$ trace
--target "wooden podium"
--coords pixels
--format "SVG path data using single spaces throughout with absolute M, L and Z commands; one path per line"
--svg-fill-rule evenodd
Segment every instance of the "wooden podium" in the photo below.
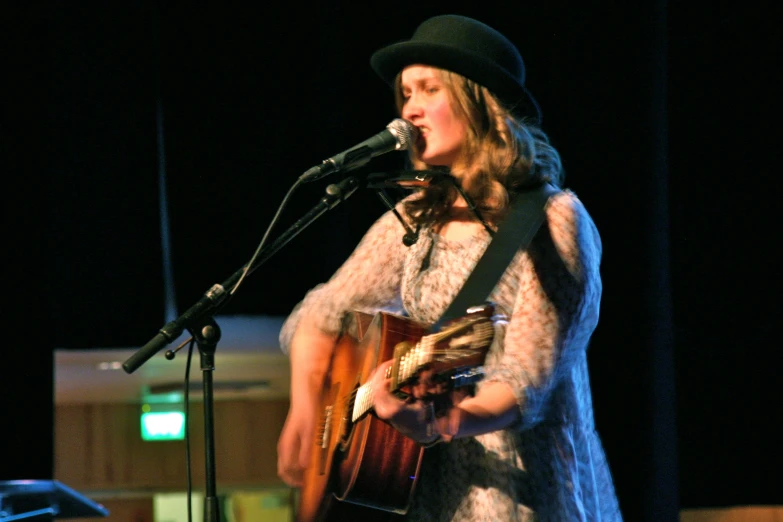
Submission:
M 35 520 L 42 520 L 58 518 L 106 517 L 110 513 L 107 509 L 72 489 L 55 480 L 15 480 L 13 481 L 0 481 L 0 522 L 8 522 L 36 517 Z

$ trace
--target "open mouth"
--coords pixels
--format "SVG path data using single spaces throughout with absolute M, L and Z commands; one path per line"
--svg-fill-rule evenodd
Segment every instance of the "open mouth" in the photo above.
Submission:
M 424 128 L 420 128 L 416 138 L 416 145 L 419 150 L 422 150 L 426 145 L 426 138 L 425 136 L 429 133 L 428 129 Z

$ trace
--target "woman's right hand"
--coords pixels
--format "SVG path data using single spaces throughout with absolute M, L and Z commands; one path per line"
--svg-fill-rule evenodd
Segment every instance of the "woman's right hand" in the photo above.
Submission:
M 277 471 L 279 476 L 288 486 L 301 488 L 305 471 L 309 463 L 315 434 L 315 425 L 316 419 L 315 408 L 309 409 L 302 403 L 295 407 L 292 402 L 277 445 L 278 458 Z
M 289 350 L 291 366 L 291 390 L 289 411 L 277 444 L 278 459 L 277 470 L 279 476 L 288 486 L 301 488 L 305 469 L 308 467 L 314 442 L 319 396 L 335 345 L 336 337 L 317 330 L 300 326 L 293 336 Z

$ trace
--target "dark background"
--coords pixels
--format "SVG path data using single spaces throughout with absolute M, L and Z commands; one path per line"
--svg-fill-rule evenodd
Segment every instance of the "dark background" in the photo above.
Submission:
M 383 45 L 406 38 L 428 16 L 450 12 L 474 16 L 504 32 L 521 47 L 528 69 L 528 86 L 544 109 L 543 127 L 563 156 L 569 186 L 586 203 L 604 239 L 602 318 L 589 350 L 596 416 L 627 520 L 672 520 L 678 508 L 782 503 L 780 436 L 772 426 L 780 417 L 779 358 L 775 335 L 781 316 L 775 244 L 779 236 L 778 127 L 779 84 L 773 81 L 773 37 L 780 32 L 780 17 L 751 2 L 597 2 L 521 2 L 466 8 L 447 2 L 281 4 L 201 3 L 144 0 L 136 2 L 9 2 L 4 21 L 5 83 L 13 89 L 3 100 L 7 156 L 4 179 L 6 294 L 3 306 L 7 338 L 3 398 L 7 426 L 2 479 L 51 476 L 51 355 L 54 348 L 125 348 L 143 345 L 164 322 L 166 260 L 170 260 L 177 309 L 186 310 L 214 283 L 222 282 L 249 259 L 294 180 L 308 168 L 380 131 L 395 115 L 390 91 L 369 69 L 369 54 Z M 362 189 L 308 228 L 250 276 L 225 313 L 285 315 L 309 287 L 329 277 L 384 207 L 371 191 Z M 317 203 L 328 183 L 340 178 L 305 185 L 294 193 L 271 236 L 275 237 Z M 160 174 L 164 175 L 170 223 L 170 257 L 161 246 Z M 401 157 L 393 153 L 376 159 L 359 173 L 398 167 Z

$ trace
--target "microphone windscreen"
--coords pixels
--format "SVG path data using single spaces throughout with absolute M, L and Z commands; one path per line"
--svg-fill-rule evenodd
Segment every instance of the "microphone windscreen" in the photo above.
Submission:
M 413 124 L 406 120 L 398 117 L 388 124 L 387 129 L 397 138 L 397 150 L 408 150 L 418 137 L 418 129 Z

